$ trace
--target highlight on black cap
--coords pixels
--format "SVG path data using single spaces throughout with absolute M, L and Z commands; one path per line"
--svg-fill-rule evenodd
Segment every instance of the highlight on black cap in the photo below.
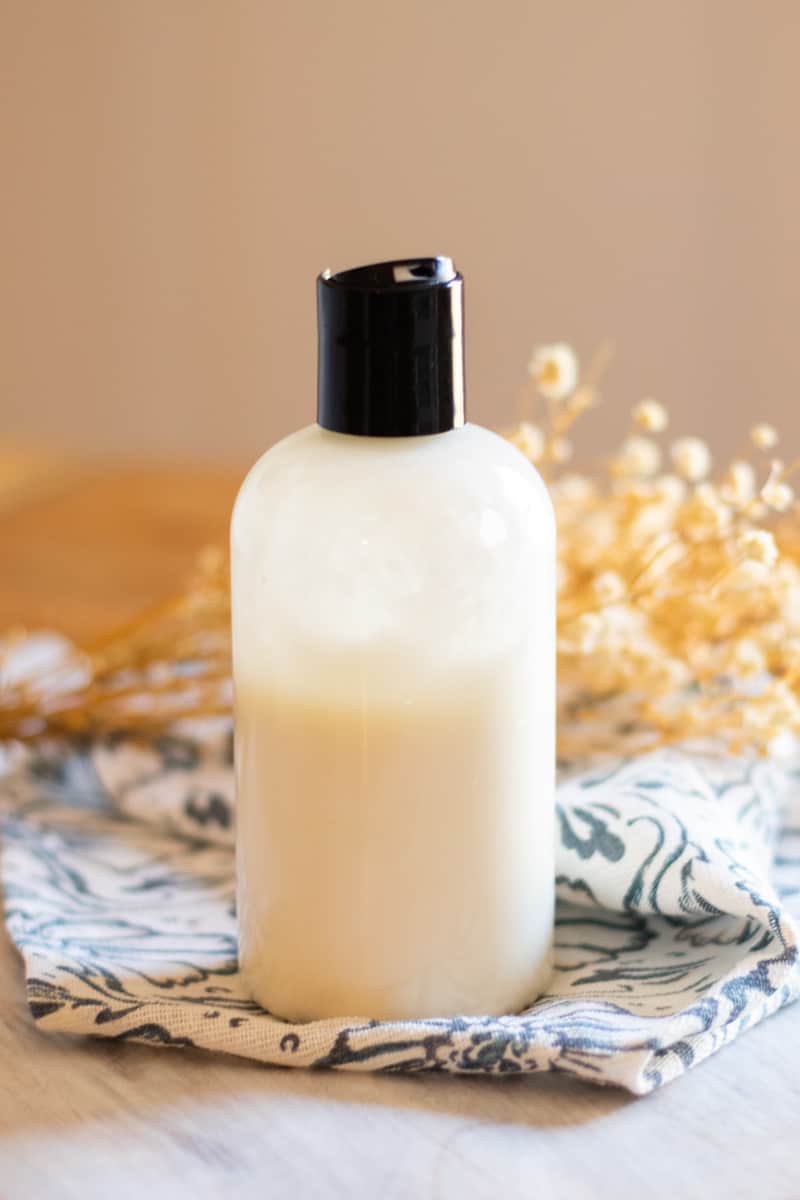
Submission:
M 333 432 L 380 437 L 401 437 L 440 433 L 464 425 L 463 308 L 463 279 L 447 256 L 380 262 L 333 273 L 325 271 L 317 279 L 319 349 L 318 372 L 318 424 Z

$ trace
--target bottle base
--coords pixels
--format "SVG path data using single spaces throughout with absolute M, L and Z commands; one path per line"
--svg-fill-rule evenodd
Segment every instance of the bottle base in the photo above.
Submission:
M 327 983 L 315 997 L 308 995 L 302 1000 L 270 985 L 270 980 L 258 979 L 258 972 L 243 970 L 246 986 L 252 997 L 271 1015 L 290 1024 L 304 1024 L 324 1020 L 350 1020 L 407 1023 L 416 1021 L 509 1016 L 517 1015 L 532 1007 L 546 992 L 553 968 L 552 948 L 521 986 L 481 994 L 478 988 L 457 1000 L 455 996 L 443 997 L 439 1003 L 431 996 L 420 996 L 418 987 L 407 989 L 416 993 L 416 1003 L 411 1002 L 411 996 L 379 996 L 369 989 L 362 990 L 356 987 L 336 988 Z

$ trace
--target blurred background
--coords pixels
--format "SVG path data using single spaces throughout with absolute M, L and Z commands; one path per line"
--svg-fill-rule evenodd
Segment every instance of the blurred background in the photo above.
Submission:
M 341 0 L 0 0 L 0 123 L 3 215 L 0 232 L 0 441 L 7 446 L 48 446 L 77 454 L 245 463 L 276 439 L 313 419 L 315 382 L 315 277 L 318 272 L 382 258 L 447 253 L 456 259 L 467 280 L 468 395 L 471 417 L 496 428 L 516 418 L 530 351 L 535 343 L 567 339 L 584 359 L 606 337 L 616 342 L 616 356 L 603 388 L 609 408 L 586 419 L 584 437 L 600 451 L 619 439 L 631 404 L 651 394 L 671 407 L 675 432 L 706 434 L 720 451 L 734 451 L 753 418 L 772 419 L 800 445 L 800 362 L 798 358 L 800 162 L 798 148 L 800 5 L 794 0 L 494 0 L 403 0 Z

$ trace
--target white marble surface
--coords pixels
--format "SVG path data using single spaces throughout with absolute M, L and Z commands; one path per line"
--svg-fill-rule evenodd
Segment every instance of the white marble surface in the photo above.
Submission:
M 613 1197 L 798 1200 L 800 1193 L 800 1004 L 778 1015 L 676 1083 L 642 1100 L 557 1077 L 505 1079 L 392 1076 L 280 1070 L 197 1052 L 47 1037 L 33 1028 L 23 997 L 21 964 L 3 933 L 0 939 L 0 1200 L 115 1200 L 213 1198 L 236 1200 L 530 1200 L 588 1200 Z

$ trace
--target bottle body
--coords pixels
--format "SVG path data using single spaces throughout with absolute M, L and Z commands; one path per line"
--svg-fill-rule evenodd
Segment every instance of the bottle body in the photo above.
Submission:
M 511 445 L 475 425 L 428 436 L 396 438 L 351 437 L 311 426 L 274 447 L 254 467 L 239 493 L 232 524 L 232 597 L 236 718 L 238 899 L 241 966 L 254 997 L 276 1015 L 293 1020 L 348 1016 L 394 1019 L 517 1011 L 537 998 L 549 974 L 554 902 L 555 534 L 549 498 L 535 471 Z

